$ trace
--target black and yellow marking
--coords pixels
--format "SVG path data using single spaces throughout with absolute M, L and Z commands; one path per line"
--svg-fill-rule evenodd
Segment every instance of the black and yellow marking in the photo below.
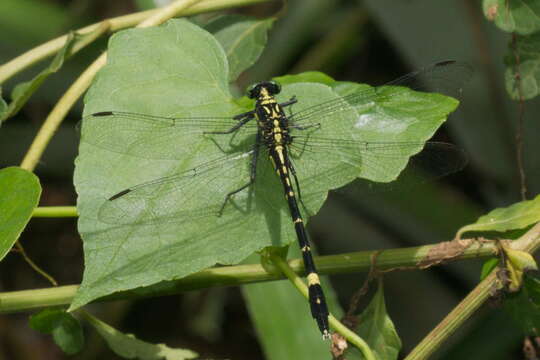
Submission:
M 294 189 L 291 181 L 290 174 L 295 174 L 290 161 L 287 146 L 292 143 L 292 138 L 289 134 L 288 120 L 281 106 L 274 97 L 280 90 L 278 84 L 270 82 L 256 84 L 248 95 L 256 100 L 254 114 L 258 124 L 261 141 L 266 145 L 273 166 L 282 183 L 284 192 L 289 208 L 299 244 L 302 254 L 307 276 L 311 313 L 325 339 L 330 337 L 328 319 L 329 313 L 324 295 L 313 259 L 306 230 L 302 219 Z M 284 106 L 294 103 L 294 98 Z

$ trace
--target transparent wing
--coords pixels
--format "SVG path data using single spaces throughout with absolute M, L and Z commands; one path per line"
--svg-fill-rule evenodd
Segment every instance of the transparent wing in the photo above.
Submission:
M 301 125 L 306 122 L 314 123 L 318 123 L 322 122 L 330 116 L 343 111 L 350 111 L 350 106 L 358 106 L 376 103 L 382 103 L 391 99 L 392 97 L 401 95 L 397 92 L 388 92 L 386 86 L 397 86 L 406 87 L 415 91 L 435 92 L 456 98 L 460 98 L 463 87 L 472 76 L 473 70 L 469 64 L 455 61 L 446 61 L 436 63 L 405 75 L 387 83 L 382 86 L 359 90 L 346 95 L 339 98 L 320 103 L 294 113 L 288 117 L 292 124 Z
M 186 151 L 191 151 L 203 137 L 205 132 L 221 132 L 229 130 L 239 122 L 232 117 L 166 117 L 127 112 L 113 111 L 106 111 L 85 116 L 82 121 L 82 141 L 110 151 L 148 159 L 183 159 L 186 155 Z M 256 123 L 248 123 L 242 127 L 236 136 L 243 136 L 254 133 L 256 129 Z
M 393 181 L 402 171 L 406 167 L 412 169 L 402 176 L 408 178 L 407 183 L 416 183 L 441 177 L 461 170 L 467 163 L 467 157 L 462 149 L 452 144 L 441 142 L 387 142 L 347 141 L 340 139 L 309 137 L 295 137 L 294 142 L 290 147 L 291 158 L 301 174 L 302 163 L 311 163 L 316 164 L 316 169 L 323 177 L 326 170 L 328 176 L 340 176 L 339 169 L 336 164 L 346 164 L 357 169 L 355 172 L 357 177 L 377 182 L 384 182 Z M 422 179 L 414 179 L 409 174 L 418 174 L 423 171 Z M 307 178 L 300 182 L 308 184 L 313 179 Z
M 140 184 L 121 191 L 108 199 L 99 210 L 98 217 L 100 221 L 111 224 L 146 224 L 150 225 L 169 222 L 181 223 L 186 221 L 209 216 L 218 216 L 227 194 L 247 184 L 250 178 L 250 160 L 254 150 L 244 153 L 225 156 L 211 161 L 186 171 L 170 176 Z M 223 211 L 237 211 L 238 207 L 228 204 Z M 235 196 L 235 201 L 243 198 Z

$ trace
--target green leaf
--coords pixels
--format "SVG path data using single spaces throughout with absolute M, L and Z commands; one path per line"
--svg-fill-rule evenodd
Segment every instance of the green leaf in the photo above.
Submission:
M 31 217 L 33 210 L 38 204 L 41 193 L 41 189 L 38 178 L 32 173 L 16 167 L 8 167 L 0 170 L 0 209 L 0 261 L 8 253 L 21 234 Z
M 331 86 L 335 85 L 337 82 L 333 79 L 327 75 L 323 73 L 315 71 L 305 72 L 300 74 L 292 75 L 288 75 L 277 77 L 274 80 L 280 83 L 281 85 L 292 84 L 300 82 L 314 82 L 324 84 Z
M 220 16 L 206 25 L 205 29 L 214 35 L 225 51 L 229 65 L 229 81 L 233 81 L 245 70 L 254 64 L 260 56 L 267 42 L 267 34 L 276 19 L 272 18 L 260 21 L 249 17 L 237 15 Z
M 88 321 L 104 339 L 107 343 L 111 350 L 121 357 L 129 359 L 152 360 L 183 360 L 197 358 L 198 354 L 190 350 L 184 349 L 171 348 L 163 344 L 153 344 L 137 339 L 133 334 L 125 334 L 119 331 L 89 314 L 85 312 L 85 317 Z
M 457 236 L 460 239 L 465 232 L 474 231 L 490 231 L 503 232 L 515 229 L 522 229 L 540 221 L 540 195 L 534 199 L 520 202 L 512 205 L 506 208 L 498 208 L 479 218 L 476 223 L 464 226 L 458 231 Z
M 512 316 L 516 322 L 520 324 L 526 334 L 535 336 L 540 325 L 540 280 L 537 278 L 525 275 L 523 286 L 517 294 L 508 295 L 505 302 L 505 308 Z
M 152 121 L 118 122 L 122 118 L 92 117 L 83 120 L 82 139 L 74 180 L 78 193 L 79 230 L 84 242 L 86 268 L 81 286 L 72 305 L 72 309 L 110 293 L 180 278 L 214 265 L 238 263 L 254 252 L 268 246 L 284 246 L 297 240 L 280 182 L 266 156 L 259 156 L 256 181 L 252 189 L 235 194 L 233 202 L 218 216 L 227 193 L 239 188 L 249 182 L 250 162 L 245 152 L 252 149 L 256 131 L 255 123 L 247 124 L 232 136 L 202 134 L 206 131 L 225 131 L 235 124 L 232 116 L 252 110 L 253 102 L 235 99 L 229 94 L 227 57 L 216 39 L 200 28 L 184 20 L 173 20 L 159 27 L 118 32 L 110 41 L 107 64 L 98 74 L 85 99 L 85 114 L 107 111 L 124 111 L 153 115 L 196 118 L 184 119 L 174 129 L 168 125 L 157 129 Z M 317 131 L 317 136 L 324 139 L 339 138 L 345 141 L 394 142 L 411 142 L 415 145 L 389 156 L 385 150 L 359 159 L 356 146 L 333 153 L 305 151 L 294 165 L 302 190 L 302 200 L 311 214 L 317 213 L 326 198 L 328 190 L 340 187 L 359 177 L 382 182 L 394 180 L 413 155 L 457 106 L 457 100 L 440 95 L 420 93 L 401 87 L 383 87 L 376 90 L 383 98 L 352 108 L 342 104 L 344 111 L 311 121 L 315 122 L 330 118 Z M 301 74 L 289 79 L 278 98 L 281 103 L 297 95 L 298 103 L 293 105 L 294 113 L 326 101 L 342 101 L 340 95 L 352 89 L 375 93 L 374 88 L 364 85 L 334 82 L 332 88 L 324 84 L 307 82 L 308 78 L 321 79 L 320 75 Z M 118 192 L 137 184 L 180 173 L 209 162 L 215 165 L 199 168 L 195 179 L 189 175 L 180 178 L 183 186 L 165 185 L 143 196 L 151 196 L 128 214 L 119 214 L 107 199 Z M 210 122 L 209 118 L 224 117 L 217 123 Z M 152 210 L 151 218 L 139 219 Z M 153 125 L 153 131 L 142 131 Z M 162 206 L 168 214 L 160 214 Z
M 392 360 L 397 359 L 401 348 L 401 341 L 396 331 L 393 323 L 387 313 L 385 304 L 383 284 L 381 279 L 378 284 L 378 289 L 370 303 L 359 317 L 360 324 L 357 332 L 369 345 L 378 360 Z
M 494 21 L 497 26 L 504 31 L 513 33 L 513 32 L 524 35 L 530 34 L 540 30 L 540 6 L 537 0 L 483 0 L 483 8 L 484 14 L 489 21 Z
M 79 353 L 84 345 L 84 336 L 79 321 L 70 314 L 61 309 L 46 309 L 30 317 L 30 325 L 33 329 L 46 334 L 52 334 L 54 342 L 68 355 Z
M 540 32 L 527 36 L 518 36 L 516 50 L 509 45 L 508 53 L 505 57 L 505 62 L 507 66 L 505 73 L 505 78 L 506 88 L 512 99 L 519 100 L 521 95 L 525 100 L 533 98 L 539 95 L 540 91 Z M 519 57 L 519 68 L 516 67 L 516 57 Z M 519 71 L 519 78 L 515 73 Z
M 30 81 L 19 83 L 14 89 L 11 96 L 12 100 L 5 111 L 0 111 L 0 124 L 8 118 L 14 116 L 26 103 L 29 99 L 41 86 L 46 79 L 51 75 L 57 72 L 68 58 L 76 52 L 94 40 L 108 29 L 108 23 L 97 28 L 93 32 L 82 35 L 71 33 L 66 37 L 66 41 L 64 45 L 55 56 L 50 64 Z

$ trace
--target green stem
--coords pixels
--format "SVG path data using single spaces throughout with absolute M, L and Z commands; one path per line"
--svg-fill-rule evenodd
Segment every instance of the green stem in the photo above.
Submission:
M 200 0 L 178 0 L 173 2 L 167 6 L 161 9 L 157 12 L 137 25 L 137 28 L 144 28 L 153 26 L 161 24 L 180 13 L 186 9 L 202 1 Z
M 454 257 L 450 258 L 444 252 L 438 253 L 434 251 L 438 245 L 434 245 L 379 251 L 365 251 L 328 256 L 316 257 L 317 266 L 320 274 L 325 275 L 369 271 L 373 265 L 372 260 L 373 256 L 377 253 L 375 265 L 377 270 L 406 269 L 420 268 L 428 255 L 430 260 L 434 263 L 493 256 L 498 250 L 494 243 L 483 243 L 475 242 Z M 99 301 L 161 296 L 187 291 L 220 286 L 237 286 L 251 283 L 276 280 L 284 278 L 282 274 L 268 272 L 259 264 L 219 267 L 207 269 L 178 280 L 164 282 L 146 287 L 114 294 Z M 0 293 L 0 313 L 27 311 L 31 309 L 60 305 L 66 305 L 70 304 L 77 289 L 77 285 L 50 288 Z M 293 271 L 300 275 L 304 272 L 304 267 L 301 259 L 295 259 L 287 262 Z
M 54 286 L 58 286 L 58 282 L 50 275 L 44 270 L 39 267 L 27 254 L 22 245 L 21 242 L 17 241 L 15 245 L 16 248 L 23 258 L 29 265 L 29 266 L 46 279 Z
M 424 338 L 410 353 L 405 360 L 423 360 L 429 358 L 445 341 L 450 336 L 490 297 L 492 290 L 496 288 L 498 282 L 496 269 L 483 280 Z M 519 239 L 515 241 L 510 242 L 509 246 L 515 250 L 525 251 L 532 254 L 540 247 L 540 223 L 538 223 Z
M 32 217 L 37 218 L 55 218 L 74 217 L 78 216 L 77 210 L 75 206 L 49 206 L 47 207 L 39 207 L 35 208 L 33 212 Z
M 18 73 L 28 68 L 42 60 L 52 56 L 61 49 L 67 38 L 66 34 L 45 43 L 19 56 L 0 66 L 0 84 L 4 82 Z M 109 32 L 112 33 L 125 28 L 131 27 L 159 12 L 162 9 L 155 9 L 108 19 L 76 30 L 77 33 L 83 35 L 94 32 L 98 28 L 105 22 L 109 22 Z M 269 0 L 202 0 L 201 2 L 190 7 L 181 12 L 183 16 L 187 16 L 234 7 L 245 6 L 267 1 Z
M 376 360 L 368 344 L 359 336 L 344 325 L 336 318 L 331 313 L 329 316 L 329 323 L 332 328 L 339 333 L 350 343 L 356 346 L 362 353 L 367 360 Z M 275 254 L 271 254 L 270 258 L 275 265 L 281 270 L 290 281 L 305 298 L 309 300 L 308 288 L 300 277 L 295 272 L 283 258 Z

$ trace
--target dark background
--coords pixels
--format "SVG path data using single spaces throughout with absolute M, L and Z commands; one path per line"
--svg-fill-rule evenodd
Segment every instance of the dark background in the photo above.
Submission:
M 328 1 L 291 1 L 286 12 L 270 32 L 268 46 L 260 61 L 240 78 L 239 87 L 274 76 L 310 70 L 320 70 L 339 80 L 381 84 L 398 76 L 436 61 L 451 59 L 466 61 L 475 66 L 475 77 L 466 87 L 460 109 L 435 138 L 454 143 L 467 150 L 471 162 L 463 171 L 440 180 L 413 188 L 353 200 L 343 196 L 332 196 L 323 209 L 310 223 L 311 234 L 321 254 L 413 246 L 451 240 L 457 230 L 493 208 L 507 206 L 520 200 L 518 171 L 515 159 L 515 132 L 519 106 L 509 100 L 503 85 L 503 60 L 511 37 L 484 19 L 479 2 L 414 0 Z M 107 303 L 89 306 L 89 310 L 113 326 L 147 341 L 189 348 L 213 358 L 254 359 L 264 357 L 238 288 L 226 288 L 153 299 Z M 384 277 L 387 308 L 403 341 L 403 354 L 408 353 L 478 282 L 482 261 L 469 260 L 424 271 L 394 272 Z M 118 1 L 2 0 L 0 4 L 0 62 L 4 62 L 50 39 L 99 20 L 148 8 L 150 1 Z M 85 67 L 106 48 L 106 39 L 101 39 L 72 58 L 60 72 L 51 76 L 23 110 L 0 129 L 0 167 L 19 164 L 41 124 L 58 99 Z M 497 359 L 520 358 L 523 334 L 506 313 L 495 304 L 485 307 L 462 327 L 436 356 L 440 359 Z M 74 219 L 33 219 L 20 238 L 33 261 L 57 278 L 61 285 L 80 283 L 83 270 L 82 247 Z M 80 101 L 52 140 L 36 170 L 44 189 L 40 206 L 76 205 L 76 196 L 72 182 L 78 139 L 75 127 L 82 110 Z M 48 337 L 28 328 L 28 314 L 0 315 L 0 359 L 67 359 Z M 537 157 L 539 146 L 530 134 L 539 134 L 539 100 L 527 101 L 524 134 L 525 167 L 529 198 L 538 193 L 540 172 Z M 36 273 L 17 254 L 9 254 L 0 265 L 0 292 L 48 287 L 48 283 Z M 352 293 L 360 287 L 366 274 L 332 276 L 332 281 L 343 305 L 347 304 Z M 92 331 L 87 331 L 86 348 L 76 359 L 112 359 L 116 357 Z M 232 11 L 259 17 L 272 16 L 280 4 L 263 4 Z M 1 85 L 6 98 L 17 82 L 28 79 L 40 69 L 39 65 Z

